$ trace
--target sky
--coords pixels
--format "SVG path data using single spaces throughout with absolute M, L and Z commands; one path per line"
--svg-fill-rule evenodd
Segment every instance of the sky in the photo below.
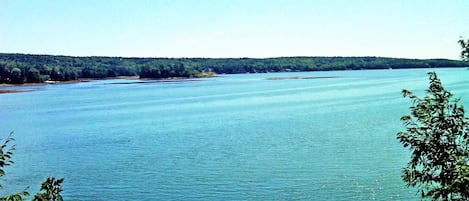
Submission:
M 0 53 L 13 53 L 42 54 L 78 56 L 160 57 L 204 57 L 208 58 L 245 57 L 262 58 L 286 56 L 372 56 L 421 59 L 436 58 L 459 59 L 460 48 L 457 43 L 461 36 L 469 39 L 469 0 L 36 0 L 0 0 Z

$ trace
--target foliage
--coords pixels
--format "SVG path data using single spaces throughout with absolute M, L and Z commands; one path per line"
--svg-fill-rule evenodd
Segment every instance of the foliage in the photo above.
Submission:
M 62 190 L 61 183 L 63 182 L 63 178 L 59 179 L 56 179 L 52 177 L 49 177 L 42 183 L 41 188 L 41 192 L 37 193 L 32 200 L 35 201 L 63 201 L 62 196 L 59 194 Z M 13 132 L 11 132 L 7 138 L 3 142 L 0 146 L 0 177 L 5 176 L 5 167 L 13 164 L 12 157 L 13 152 L 15 149 L 15 145 L 11 145 L 11 142 L 15 140 L 12 136 Z M 30 195 L 27 191 L 27 189 L 17 193 L 4 196 L 0 195 L 0 201 L 22 201 L 26 199 Z M 0 188 L 2 187 L 0 184 Z
M 59 179 L 56 179 L 52 177 L 49 177 L 43 182 L 41 186 L 41 190 L 42 192 L 36 194 L 34 197 L 33 201 L 61 201 L 63 200 L 61 195 L 59 194 L 62 190 L 61 183 L 62 183 L 64 179 L 63 178 Z
M 9 143 L 15 140 L 12 137 L 12 133 L 10 133 L 9 137 L 4 141 L 0 147 L 0 177 L 5 175 L 5 171 L 4 169 L 5 167 L 13 164 L 14 163 L 11 158 L 13 153 L 11 152 L 15 149 L 15 145 L 13 145 L 9 146 Z M 1 188 L 1 184 L 0 186 Z
M 102 78 L 122 76 L 139 76 L 143 78 L 154 78 L 191 77 L 208 76 L 214 73 L 222 74 L 247 73 L 284 72 L 295 71 L 316 71 L 339 70 L 380 69 L 452 67 L 468 67 L 466 62 L 442 59 L 431 59 L 427 60 L 374 57 L 285 57 L 260 59 L 252 58 L 134 58 L 112 57 L 79 57 L 44 55 L 14 54 L 0 54 L 0 83 L 6 83 L 17 84 L 35 82 L 41 82 L 49 80 L 56 81 L 65 81 L 83 78 Z
M 462 38 L 457 42 L 460 44 L 461 48 L 461 55 L 460 55 L 462 60 L 469 61 L 469 39 L 466 40 L 466 41 Z
M 424 98 L 419 98 L 411 92 L 407 90 L 402 91 L 403 96 L 408 98 L 412 101 L 411 114 L 402 116 L 401 120 L 406 128 L 406 131 L 400 132 L 397 135 L 398 140 L 407 148 L 411 151 L 411 158 L 407 165 L 402 172 L 402 178 L 407 184 L 407 186 L 417 187 L 422 198 L 429 198 L 433 200 L 469 200 L 469 146 L 468 119 L 464 116 L 464 107 L 458 104 L 459 99 L 454 99 L 452 94 L 443 87 L 441 81 L 434 72 L 429 72 L 430 85 Z

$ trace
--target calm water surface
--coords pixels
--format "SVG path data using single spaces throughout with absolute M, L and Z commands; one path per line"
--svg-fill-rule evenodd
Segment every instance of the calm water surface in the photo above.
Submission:
M 65 177 L 63 196 L 68 200 L 418 200 L 415 189 L 406 189 L 400 178 L 400 171 L 408 159 L 408 152 L 396 141 L 395 134 L 402 129 L 399 117 L 408 112 L 409 101 L 400 96 L 401 89 L 406 88 L 422 94 L 428 83 L 426 73 L 429 69 L 411 70 L 345 71 L 230 75 L 184 82 L 133 84 L 112 84 L 131 80 L 108 80 L 74 84 L 38 86 L 33 93 L 0 94 L 0 131 L 3 138 L 14 129 L 17 147 L 14 157 L 16 163 L 8 170 L 3 192 L 18 191 L 29 185 L 31 192 L 36 192 L 41 182 L 47 176 Z M 469 106 L 469 69 L 436 69 L 447 88 L 463 99 L 462 103 Z M 328 79 L 265 80 L 266 78 L 294 76 L 336 76 Z

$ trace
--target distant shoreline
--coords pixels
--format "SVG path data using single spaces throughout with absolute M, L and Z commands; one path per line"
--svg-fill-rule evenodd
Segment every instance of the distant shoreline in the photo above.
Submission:
M 92 79 L 77 79 L 79 80 L 61 81 L 45 81 L 41 83 L 32 83 L 14 84 L 6 84 L 4 83 L 0 84 L 0 87 L 15 87 L 32 86 L 40 86 L 52 84 L 70 84 L 84 82 L 88 82 Z
M 382 57 L 281 57 L 257 59 L 253 58 L 138 58 L 116 57 L 82 57 L 47 55 L 16 54 L 0 53 L 0 82 L 12 84 L 52 82 L 47 80 L 64 81 L 82 79 L 98 79 L 115 78 L 121 76 L 137 76 L 141 78 L 159 79 L 211 77 L 212 75 L 254 73 L 329 71 L 342 70 L 402 69 L 425 68 L 458 67 L 468 67 L 469 63 L 457 60 L 439 59 L 413 59 Z

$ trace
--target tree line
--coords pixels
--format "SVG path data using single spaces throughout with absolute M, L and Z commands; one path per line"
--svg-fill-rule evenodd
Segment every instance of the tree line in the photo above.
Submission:
M 366 69 L 432 68 L 441 67 L 465 67 L 469 65 L 461 61 L 442 59 L 429 59 L 425 60 L 377 57 L 286 57 L 259 59 L 253 58 L 136 58 L 114 57 L 80 57 L 45 55 L 17 54 L 0 53 L 0 83 L 18 84 L 27 83 L 40 83 L 46 81 L 68 81 L 83 78 L 105 78 L 123 76 L 139 76 L 143 78 L 165 78 L 180 77 L 185 78 L 205 76 L 212 73 L 221 74 L 278 72 L 301 71 L 355 70 Z

